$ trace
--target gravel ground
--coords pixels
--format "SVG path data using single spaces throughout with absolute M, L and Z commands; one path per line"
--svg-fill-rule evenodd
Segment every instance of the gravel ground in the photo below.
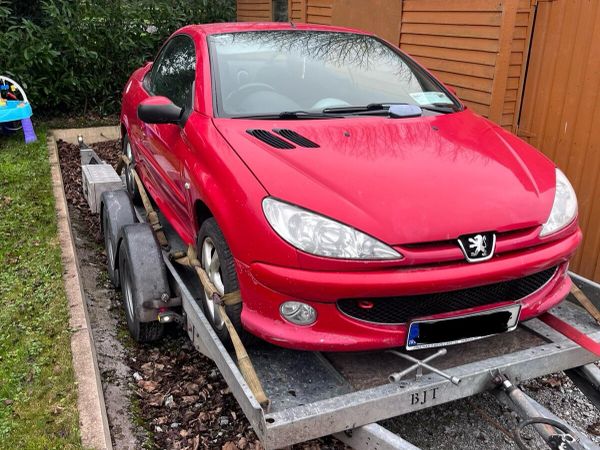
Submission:
M 105 271 L 106 260 L 99 233 L 98 217 L 91 214 L 81 193 L 81 176 L 78 147 L 59 141 L 59 150 L 64 183 L 94 336 L 113 441 L 116 449 L 158 448 L 179 449 L 215 448 L 232 449 L 258 449 L 262 447 L 214 364 L 194 350 L 182 331 L 171 329 L 161 343 L 153 346 L 136 344 L 127 335 L 120 295 L 111 285 Z M 384 425 L 410 442 L 424 449 L 490 449 L 517 448 L 510 433 L 518 422 L 516 414 L 505 407 L 488 392 L 465 400 L 453 402 L 386 421 Z M 587 432 L 595 442 L 600 443 L 600 414 L 564 374 L 558 373 L 527 382 L 521 386 L 525 392 L 576 428 Z M 121 148 L 118 141 L 92 145 L 100 157 L 115 165 Z M 339 441 L 329 438 L 300 445 L 294 448 L 345 448 Z M 531 448 L 546 448 L 540 439 L 533 434 L 526 433 L 530 438 L 527 442 Z

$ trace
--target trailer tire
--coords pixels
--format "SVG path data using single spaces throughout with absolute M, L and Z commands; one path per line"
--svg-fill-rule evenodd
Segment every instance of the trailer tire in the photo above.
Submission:
M 127 192 L 128 192 L 131 198 L 132 202 L 136 205 L 141 205 L 142 203 L 141 196 L 137 185 L 131 171 L 132 168 L 135 168 L 135 159 L 131 145 L 127 134 L 124 134 L 122 142 L 122 153 L 130 160 L 130 164 L 124 167 L 124 175 Z
M 105 191 L 101 197 L 101 229 L 104 239 L 107 261 L 107 269 L 111 282 L 117 289 L 120 285 L 117 255 L 118 239 L 119 233 L 122 227 L 137 222 L 132 202 L 128 194 L 125 190 Z
M 237 291 L 239 287 L 234 259 L 222 233 L 215 219 L 211 217 L 203 222 L 198 233 L 196 249 L 200 263 L 217 289 L 223 294 Z M 228 331 L 222 320 L 216 307 L 206 294 L 201 296 L 201 303 L 204 313 L 217 335 L 224 344 L 230 346 L 231 340 Z M 241 315 L 243 303 L 234 304 L 225 307 L 228 316 L 243 343 L 248 345 L 253 343 L 257 339 L 242 328 Z M 217 271 L 209 269 L 209 263 L 214 260 L 216 254 L 219 267 Z
M 156 341 L 162 337 L 164 330 L 164 325 L 158 322 L 158 308 L 147 305 L 153 304 L 157 305 L 165 298 L 170 298 L 170 290 L 166 270 L 162 256 L 162 252 L 150 225 L 146 223 L 138 223 L 124 226 L 121 231 L 121 237 L 119 249 L 119 268 L 122 294 L 128 328 L 131 335 L 136 341 L 142 343 Z

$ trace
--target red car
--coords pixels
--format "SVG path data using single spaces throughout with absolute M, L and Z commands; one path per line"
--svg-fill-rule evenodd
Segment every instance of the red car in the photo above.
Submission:
M 189 25 L 172 34 L 154 61 L 135 71 L 124 89 L 121 120 L 124 151 L 133 161 L 148 192 L 184 242 L 196 245 L 203 265 L 217 288 L 224 292 L 240 289 L 243 303 L 227 309 L 245 339 L 254 335 L 280 346 L 306 350 L 337 351 L 376 349 L 401 346 L 411 349 L 452 344 L 514 329 L 520 321 L 535 317 L 562 301 L 569 292 L 568 262 L 581 240 L 575 194 L 568 180 L 548 158 L 513 135 L 465 107 L 449 89 L 398 48 L 368 33 L 343 28 L 285 23 Z M 204 311 L 222 340 L 228 340 L 227 331 L 210 298 L 202 298 Z M 129 175 L 128 190 L 134 198 L 138 195 Z

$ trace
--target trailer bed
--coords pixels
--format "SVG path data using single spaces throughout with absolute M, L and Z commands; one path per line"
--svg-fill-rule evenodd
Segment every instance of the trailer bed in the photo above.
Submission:
M 332 434 L 356 447 L 367 448 L 411 448 L 415 447 L 376 424 L 380 421 L 474 395 L 494 388 L 493 375 L 503 374 L 515 383 L 549 374 L 590 364 L 598 358 L 536 319 L 520 324 L 515 331 L 447 348 L 447 354 L 435 359 L 435 367 L 461 379 L 458 385 L 434 373 L 426 373 L 420 378 L 410 377 L 398 383 L 389 383 L 388 376 L 412 364 L 386 351 L 353 353 L 323 353 L 288 350 L 265 343 L 247 349 L 271 405 L 268 413 L 260 407 L 236 366 L 235 356 L 227 351 L 213 331 L 196 300 L 202 295 L 201 287 L 193 270 L 172 263 L 165 251 L 165 263 L 181 298 L 186 320 L 186 331 L 197 350 L 214 360 L 260 440 L 267 449 L 278 448 Z M 553 314 L 588 334 L 592 339 L 600 340 L 600 328 L 584 310 L 567 300 L 553 310 Z M 577 285 L 594 301 L 600 302 L 600 287 L 581 278 L 576 278 Z M 185 250 L 183 244 L 166 222 L 162 220 L 172 250 Z M 411 356 L 423 358 L 431 354 L 432 350 L 410 351 Z M 144 210 L 137 209 L 139 219 L 144 220 Z

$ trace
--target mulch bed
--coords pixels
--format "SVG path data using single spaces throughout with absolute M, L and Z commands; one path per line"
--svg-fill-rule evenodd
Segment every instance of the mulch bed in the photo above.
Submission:
M 216 367 L 212 361 L 197 352 L 183 333 L 174 331 L 157 345 L 135 345 L 129 349 L 129 364 L 133 373 L 132 384 L 146 428 L 151 434 L 156 448 L 196 450 L 200 448 L 242 449 L 259 449 L 263 448 Z M 91 234 L 97 241 L 101 240 L 98 215 L 91 213 L 82 192 L 79 147 L 60 140 L 58 146 L 65 193 L 69 206 L 78 210 Z M 121 150 L 120 141 L 110 141 L 92 145 L 97 154 L 106 161 L 116 166 Z M 330 437 L 295 446 L 304 449 L 323 449 L 346 448 L 343 444 Z
M 76 208 L 80 213 L 87 227 L 96 241 L 101 242 L 99 218 L 98 215 L 91 212 L 83 194 L 79 147 L 61 140 L 57 142 L 61 170 L 66 197 L 69 207 Z M 121 151 L 120 139 L 96 144 L 93 147 L 98 156 L 105 161 L 116 167 L 120 157 Z

